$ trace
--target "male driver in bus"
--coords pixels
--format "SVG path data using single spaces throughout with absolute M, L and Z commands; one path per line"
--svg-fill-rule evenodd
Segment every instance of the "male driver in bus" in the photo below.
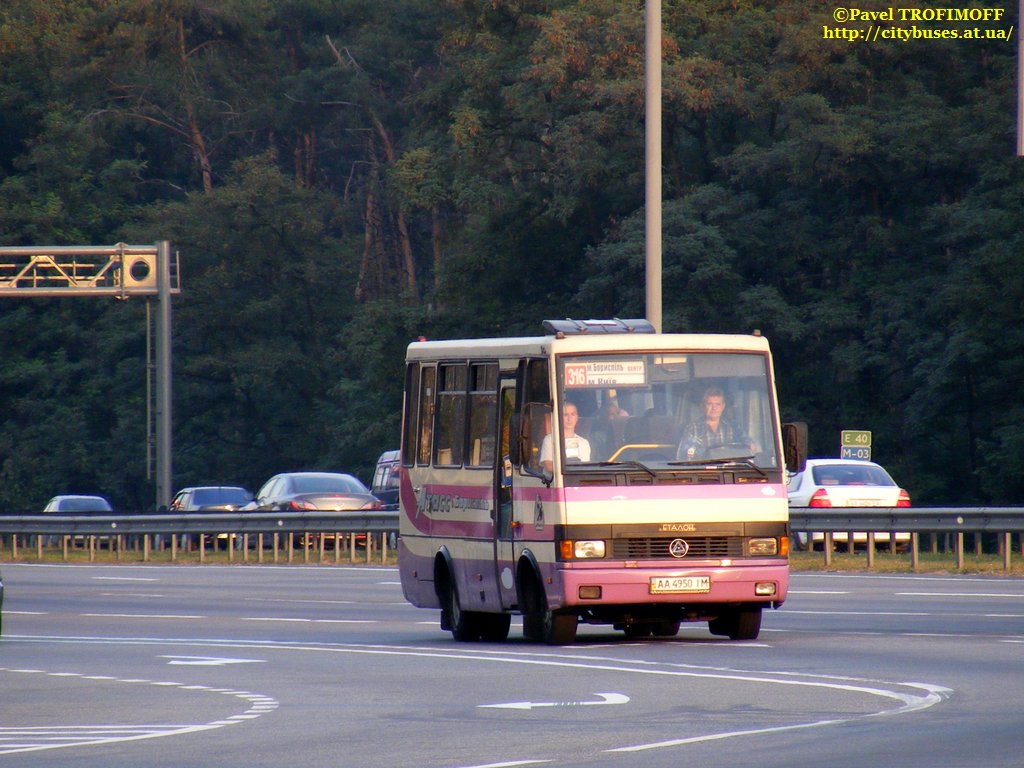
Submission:
M 709 458 L 715 449 L 735 449 L 757 453 L 756 446 L 746 434 L 735 424 L 723 418 L 725 407 L 725 394 L 719 387 L 711 387 L 705 391 L 702 401 L 704 418 L 686 425 L 677 452 L 677 458 L 687 460 Z
M 577 406 L 568 401 L 563 407 L 563 426 L 562 433 L 565 449 L 567 463 L 590 461 L 591 449 L 590 443 L 583 437 L 575 434 L 575 428 L 579 418 Z M 553 453 L 552 436 L 549 432 L 543 439 L 541 444 L 540 457 L 541 464 L 544 470 L 549 473 L 553 471 Z

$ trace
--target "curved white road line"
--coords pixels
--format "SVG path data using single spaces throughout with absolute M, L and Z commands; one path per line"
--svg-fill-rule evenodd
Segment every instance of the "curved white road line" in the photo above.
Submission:
M 216 729 L 245 722 L 277 709 L 279 703 L 269 696 L 245 691 L 166 681 L 121 678 L 105 675 L 90 675 L 73 672 L 58 672 L 35 669 L 0 667 L 0 679 L 6 674 L 41 675 L 58 678 L 75 678 L 83 680 L 139 685 L 152 685 L 163 689 L 172 688 L 190 692 L 194 691 L 222 695 L 243 701 L 248 707 L 240 713 L 206 723 L 166 724 L 139 723 L 37 726 L 0 726 L 0 755 L 150 739 Z
M 576 653 L 567 655 L 555 653 L 453 648 L 449 650 L 425 647 L 370 644 L 300 643 L 252 640 L 72 637 L 48 636 L 17 636 L 9 638 L 22 641 L 221 648 L 414 657 L 501 664 L 571 668 L 653 676 L 726 680 L 744 683 L 809 687 L 874 696 L 898 704 L 866 713 L 838 718 L 665 740 L 647 744 L 629 745 L 603 750 L 610 753 L 642 751 L 716 740 L 830 726 L 868 718 L 906 714 L 929 708 L 949 698 L 951 689 L 929 683 L 884 681 L 783 671 L 758 671 L 615 658 Z M 230 719 L 199 726 L 183 726 L 183 730 L 129 737 L 134 738 L 150 738 L 229 724 Z M 221 689 L 205 689 L 210 691 L 246 695 Z M 515 765 L 536 762 L 528 760 L 522 763 L 502 763 L 493 765 Z M 276 708 L 278 702 L 266 698 Z M 1 740 L 0 754 L 4 754 Z

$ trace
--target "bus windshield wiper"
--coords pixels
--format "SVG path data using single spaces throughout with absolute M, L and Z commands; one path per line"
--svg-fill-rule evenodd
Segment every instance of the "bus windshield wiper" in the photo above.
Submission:
M 628 460 L 624 461 L 610 461 L 596 462 L 601 466 L 605 467 L 610 466 L 626 466 L 635 467 L 643 470 L 653 477 L 657 476 L 654 470 L 641 462 L 636 460 Z
M 679 460 L 666 462 L 671 466 L 716 466 L 720 467 L 741 465 L 749 467 L 757 472 L 764 477 L 768 477 L 763 469 L 754 462 L 754 456 L 748 456 L 726 457 L 709 459 L 693 460 L 687 460 L 683 461 Z

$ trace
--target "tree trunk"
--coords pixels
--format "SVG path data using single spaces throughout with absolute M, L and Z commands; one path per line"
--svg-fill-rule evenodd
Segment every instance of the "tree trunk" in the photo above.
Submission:
M 195 113 L 194 105 L 183 88 L 183 98 L 186 110 L 190 140 L 193 152 L 200 170 L 204 193 L 210 194 L 213 188 L 212 181 L 212 166 L 203 135 L 198 123 Z M 184 19 L 178 19 L 178 39 L 180 60 L 185 71 L 190 73 L 191 69 L 188 60 L 185 35 Z

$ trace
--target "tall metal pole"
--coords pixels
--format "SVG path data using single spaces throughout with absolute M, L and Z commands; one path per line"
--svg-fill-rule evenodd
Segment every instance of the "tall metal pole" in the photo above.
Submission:
M 168 506 L 172 498 L 171 479 L 172 474 L 171 455 L 171 317 L 170 241 L 158 241 L 157 246 L 156 264 L 157 276 L 156 358 L 156 508 Z
M 661 99 L 662 61 L 661 44 L 661 13 L 660 0 L 646 0 L 645 5 L 645 230 L 646 316 L 659 333 L 662 329 L 662 216 Z
M 1024 43 L 1018 31 L 1017 65 L 1017 144 L 1016 153 L 1018 157 L 1024 156 Z M 1018 7 L 1018 27 L 1024 18 L 1024 0 L 1019 0 Z

